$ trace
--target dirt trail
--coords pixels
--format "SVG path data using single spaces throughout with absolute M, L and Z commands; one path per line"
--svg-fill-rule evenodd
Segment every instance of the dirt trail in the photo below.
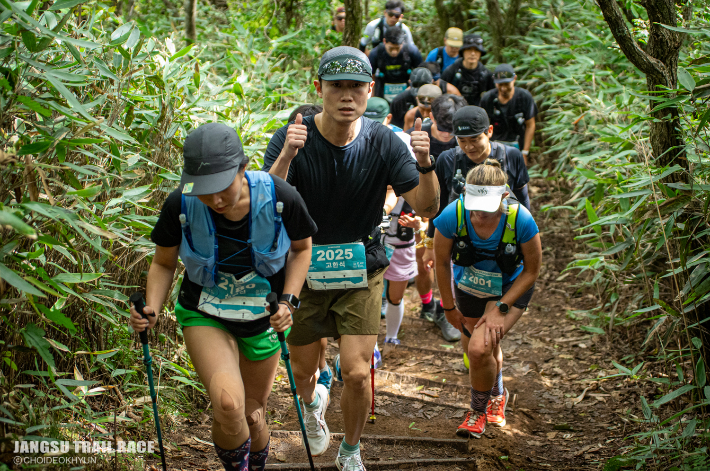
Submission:
M 505 428 L 488 427 L 483 438 L 468 441 L 455 436 L 456 427 L 462 422 L 469 400 L 468 374 L 463 364 L 460 343 L 445 343 L 436 326 L 418 318 L 420 302 L 413 286 L 407 290 L 405 316 L 400 335 L 402 345 L 385 357 L 376 377 L 376 423 L 366 425 L 362 453 L 368 469 L 485 470 L 599 469 L 601 463 L 618 449 L 617 441 L 625 436 L 625 424 L 620 419 L 625 395 L 634 390 L 604 389 L 609 383 L 595 380 L 608 373 L 599 367 L 609 355 L 604 352 L 613 347 L 605 339 L 586 333 L 567 315 L 568 311 L 588 308 L 598 301 L 591 295 L 573 296 L 574 274 L 560 274 L 574 254 L 574 238 L 566 219 L 534 211 L 542 233 L 543 267 L 530 308 L 502 342 L 505 358 L 504 381 L 511 397 Z M 300 439 L 299 428 L 284 368 L 280 368 L 269 404 L 269 425 L 272 431 L 270 464 L 266 469 L 308 469 L 307 458 Z M 170 469 L 221 469 L 210 444 L 209 417 L 204 413 L 201 418 L 187 419 L 167 433 L 171 447 L 168 460 Z M 315 459 L 322 469 L 336 469 L 333 464 L 343 429 L 339 402 L 343 384 L 334 382 L 331 401 L 326 418 L 333 437 L 327 454 Z M 327 356 L 330 365 L 337 350 L 336 343 L 330 343 Z M 549 188 L 531 187 L 532 193 L 550 192 Z M 384 339 L 385 319 L 381 323 L 380 348 Z

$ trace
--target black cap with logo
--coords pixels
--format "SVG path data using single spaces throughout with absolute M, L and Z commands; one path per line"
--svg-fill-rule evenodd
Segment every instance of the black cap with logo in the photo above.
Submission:
M 182 193 L 191 196 L 213 194 L 223 191 L 232 184 L 242 163 L 247 160 L 239 136 L 235 130 L 222 123 L 207 123 L 197 128 L 189 134 L 185 141 L 183 149 L 184 166 L 181 178 Z
M 494 81 L 496 84 L 512 82 L 516 77 L 515 71 L 511 65 L 507 64 L 499 64 L 495 69 L 493 74 L 494 78 Z
M 454 115 L 453 120 L 453 131 L 454 135 L 459 137 L 470 136 L 477 136 L 489 130 L 490 124 L 489 118 L 486 112 L 483 108 L 475 106 L 465 106 L 457 111 Z

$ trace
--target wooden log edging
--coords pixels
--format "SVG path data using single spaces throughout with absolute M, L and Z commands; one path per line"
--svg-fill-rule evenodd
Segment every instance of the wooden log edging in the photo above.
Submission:
M 362 461 L 368 470 L 380 470 L 410 468 L 418 468 L 437 465 L 474 464 L 477 462 L 473 457 L 470 458 L 440 458 L 418 459 L 377 461 L 369 460 Z M 265 469 L 270 470 L 297 471 L 310 471 L 310 465 L 307 463 L 286 463 L 282 464 L 267 464 Z M 338 470 L 334 463 L 315 463 L 315 468 L 321 470 Z

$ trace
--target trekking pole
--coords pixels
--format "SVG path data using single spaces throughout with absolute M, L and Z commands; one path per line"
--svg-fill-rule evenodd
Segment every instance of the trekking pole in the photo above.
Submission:
M 289 380 L 291 392 L 293 396 L 306 450 L 311 470 L 315 471 L 313 460 L 306 432 L 302 413 L 296 391 L 295 381 L 293 375 L 290 360 L 290 354 L 285 339 L 285 334 L 282 332 L 277 332 L 278 339 L 281 347 L 281 357 L 284 362 L 287 372 Z M 278 312 L 278 297 L 276 293 L 272 292 L 267 295 L 266 300 L 269 304 L 269 309 L 272 315 Z
M 155 391 L 151 363 L 152 365 L 152 359 L 150 355 L 147 334 L 147 328 L 139 333 L 143 349 L 143 361 L 146 366 L 150 391 L 159 446 L 162 463 L 163 471 L 167 471 L 165 456 L 157 404 L 157 395 Z M 143 312 L 145 305 L 143 296 L 139 291 L 130 296 L 130 301 L 134 306 L 136 310 L 144 319 L 148 319 L 147 315 Z M 155 317 L 155 314 L 150 315 Z
M 376 419 L 375 412 L 375 375 L 374 356 L 374 352 L 371 358 L 370 372 L 371 372 L 372 403 L 371 404 L 371 415 L 367 421 L 374 424 Z

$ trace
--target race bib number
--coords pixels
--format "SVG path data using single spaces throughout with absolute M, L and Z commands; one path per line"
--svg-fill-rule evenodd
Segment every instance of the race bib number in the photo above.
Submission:
M 367 277 L 365 251 L 364 245 L 360 242 L 356 243 L 313 245 L 312 252 L 311 264 L 306 278 L 309 288 L 317 290 L 367 288 Z
M 489 272 L 477 269 L 469 266 L 465 268 L 464 274 L 457 285 L 459 289 L 467 293 L 480 298 L 485 298 L 502 296 L 502 274 Z
M 238 280 L 234 275 L 218 272 L 215 286 L 211 288 L 204 287 L 200 295 L 198 307 L 202 312 L 222 318 L 239 322 L 253 321 L 270 315 L 266 308 L 268 304 L 265 298 L 271 291 L 270 282 L 253 271 Z
M 399 84 L 387 83 L 384 87 L 384 97 L 389 103 L 399 94 L 404 91 L 407 87 L 406 83 Z

